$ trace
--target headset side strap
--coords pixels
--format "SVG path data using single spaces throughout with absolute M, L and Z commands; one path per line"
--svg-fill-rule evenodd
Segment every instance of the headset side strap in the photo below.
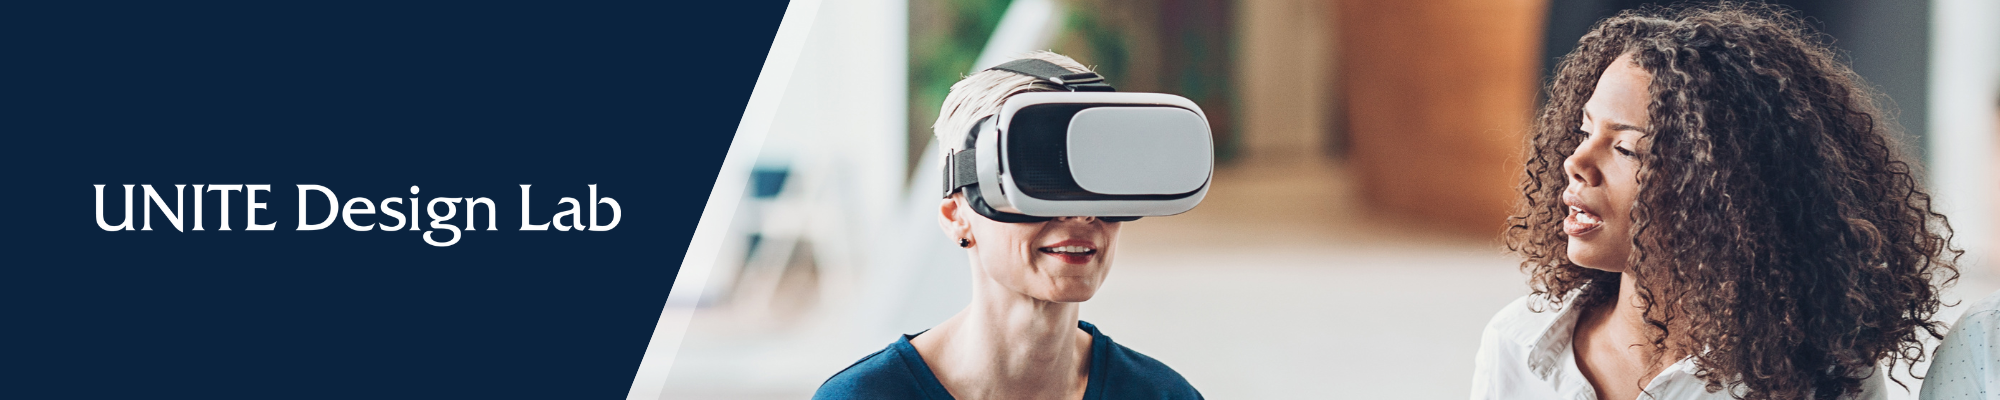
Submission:
M 948 157 L 947 163 L 945 196 L 949 196 L 953 192 L 964 186 L 978 183 L 977 169 L 976 164 L 977 157 L 976 153 L 977 149 L 967 149 L 956 152 Z

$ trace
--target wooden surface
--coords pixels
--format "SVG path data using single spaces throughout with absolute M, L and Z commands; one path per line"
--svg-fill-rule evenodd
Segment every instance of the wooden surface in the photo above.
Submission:
M 1536 102 L 1541 34 L 1546 12 L 1546 0 L 1447 0 L 1420 2 L 1337 0 L 1334 13 L 1339 105 L 1348 156 L 1370 210 L 1404 216 L 1414 221 L 1470 233 L 1497 234 L 1515 197 L 1522 142 Z

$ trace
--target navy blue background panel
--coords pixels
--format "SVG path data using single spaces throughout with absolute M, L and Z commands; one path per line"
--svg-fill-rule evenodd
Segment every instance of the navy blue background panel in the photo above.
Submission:
M 192 397 L 197 398 L 622 398 L 627 392 L 786 5 L 782 1 L 607 4 L 256 2 L 229 4 L 60 4 L 58 9 L 5 6 L 5 110 L 0 112 L 0 155 L 6 165 L 0 212 L 7 239 L 1 261 L 7 383 L 0 398 Z M 298 231 L 299 184 L 325 185 L 341 199 L 488 197 L 499 229 L 470 231 L 448 248 L 426 244 L 420 231 L 354 231 L 337 221 L 324 230 Z M 174 184 L 269 184 L 257 222 L 277 224 L 274 231 L 246 231 L 243 193 L 232 193 L 224 232 L 217 192 L 206 193 L 203 231 L 175 231 L 156 207 L 150 231 L 102 231 L 94 221 L 94 184 L 105 184 L 106 222 L 122 220 L 124 184 L 152 184 L 172 204 Z M 619 226 L 606 232 L 521 231 L 521 184 L 533 184 L 531 223 L 548 223 L 563 196 L 588 202 L 588 184 L 622 205 Z M 328 212 L 324 198 L 304 203 L 315 222 Z M 143 225 L 144 192 L 134 194 L 133 224 Z M 380 213 L 356 222 L 394 224 Z

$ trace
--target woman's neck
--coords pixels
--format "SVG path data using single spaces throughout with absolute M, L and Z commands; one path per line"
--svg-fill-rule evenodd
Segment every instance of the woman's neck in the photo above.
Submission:
M 1043 301 L 996 287 L 975 287 L 972 304 L 945 322 L 912 340 L 912 344 L 948 391 L 957 399 L 1058 399 L 1079 397 L 1087 385 L 1091 336 L 1078 328 L 1078 304 Z
M 1636 288 L 1636 279 L 1629 272 L 1620 275 L 1618 289 L 1613 304 L 1598 307 L 1587 311 L 1585 318 L 1590 320 L 1600 332 L 1609 333 L 1613 336 L 1625 340 L 1642 340 L 1650 344 L 1647 333 L 1650 327 L 1644 319 L 1644 306 Z M 1652 346 L 1637 346 L 1643 349 L 1643 353 L 1649 355 L 1654 353 Z
M 1631 391 L 1647 386 L 1653 377 L 1678 360 L 1683 353 L 1670 348 L 1664 353 L 1653 345 L 1651 334 L 1652 327 L 1644 318 L 1646 307 L 1636 288 L 1636 279 L 1629 273 L 1621 275 L 1615 301 L 1581 310 L 1575 327 L 1574 346 L 1576 357 L 1586 377 L 1598 391 L 1599 398 L 1633 398 Z

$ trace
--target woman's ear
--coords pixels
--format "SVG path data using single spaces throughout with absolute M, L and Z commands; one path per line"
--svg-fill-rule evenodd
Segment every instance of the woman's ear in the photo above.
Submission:
M 970 239 L 970 222 L 961 211 L 964 207 L 962 194 L 954 194 L 953 196 L 942 199 L 940 204 L 938 221 L 944 234 L 955 244 L 962 239 Z

